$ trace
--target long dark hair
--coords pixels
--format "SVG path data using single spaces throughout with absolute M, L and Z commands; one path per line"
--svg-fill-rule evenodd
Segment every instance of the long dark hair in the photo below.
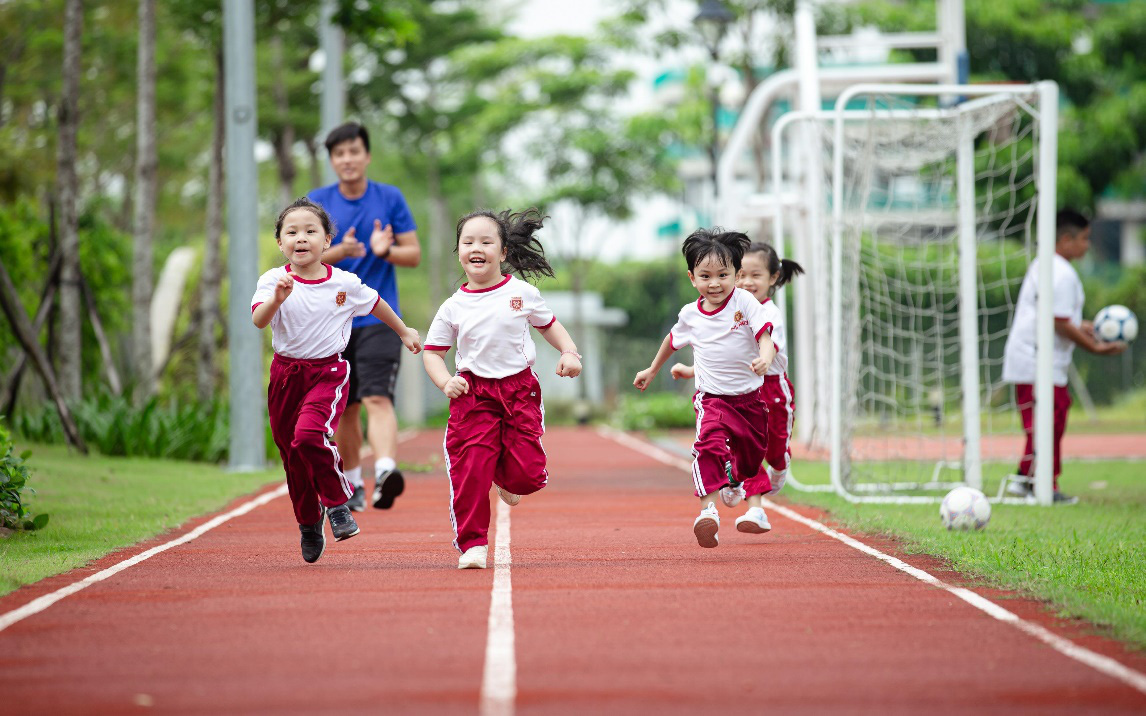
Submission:
M 696 265 L 712 255 L 723 265 L 732 267 L 736 272 L 740 270 L 742 257 L 750 246 L 749 238 L 743 232 L 726 231 L 718 226 L 711 229 L 700 228 L 687 237 L 681 249 L 690 272 L 694 270 Z
M 283 210 L 278 216 L 275 223 L 275 239 L 280 238 L 283 222 L 287 214 L 297 209 L 305 209 L 311 211 L 319 220 L 325 233 L 331 236 L 335 235 L 336 227 L 334 221 L 321 205 L 304 196 L 298 198 Z
M 760 242 L 753 242 L 747 249 L 746 254 L 762 253 L 765 266 L 770 274 L 779 278 L 769 287 L 768 295 L 771 296 L 775 290 L 788 283 L 797 275 L 805 274 L 805 270 L 796 262 L 789 259 L 780 259 L 775 249 L 771 244 Z
M 530 280 L 541 276 L 554 277 L 554 272 L 545 255 L 543 246 L 534 234 L 543 227 L 543 222 L 547 217 L 534 207 L 520 212 L 506 210 L 498 213 L 488 210 L 480 210 L 472 212 L 459 219 L 456 230 L 455 254 L 457 253 L 464 225 L 471 219 L 482 217 L 492 220 L 498 227 L 499 237 L 506 252 L 505 263 L 523 278 Z

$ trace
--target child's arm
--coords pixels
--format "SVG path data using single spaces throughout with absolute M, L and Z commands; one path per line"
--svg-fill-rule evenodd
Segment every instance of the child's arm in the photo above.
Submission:
M 693 366 L 686 365 L 682 363 L 675 363 L 672 367 L 670 372 L 674 380 L 683 379 L 693 379 L 695 376 L 695 370 Z
M 254 325 L 261 330 L 268 325 L 277 311 L 293 290 L 294 280 L 288 275 L 284 275 L 276 282 L 273 299 L 262 303 L 255 307 L 252 312 L 252 318 Z
M 762 376 L 766 374 L 776 354 L 776 348 L 769 334 L 766 332 L 761 334 L 759 341 L 759 356 L 752 361 L 751 366 L 754 372 L 758 375 Z
M 559 321 L 555 321 L 545 329 L 538 329 L 547 342 L 561 353 L 555 374 L 564 377 L 576 377 L 582 372 L 582 366 L 579 355 L 576 350 L 576 346 L 568 332 Z
M 451 400 L 469 391 L 468 383 L 463 377 L 450 374 L 445 362 L 445 351 L 439 350 L 426 350 L 423 354 L 423 364 L 428 375 L 437 387 Z
M 648 386 L 664 364 L 676 349 L 672 345 L 671 332 L 663 341 L 650 367 L 639 372 L 635 378 L 633 385 L 643 392 Z
M 1089 352 L 1101 355 L 1117 355 L 1126 350 L 1127 344 L 1123 342 L 1116 342 L 1110 343 L 1097 341 L 1093 336 L 1081 327 L 1073 324 L 1067 319 L 1055 318 L 1055 333 L 1072 341 Z
M 416 354 L 423 350 L 419 334 L 416 329 L 408 328 L 401 319 L 393 310 L 385 300 L 379 299 L 372 310 L 371 314 L 393 329 L 398 335 L 407 349 Z

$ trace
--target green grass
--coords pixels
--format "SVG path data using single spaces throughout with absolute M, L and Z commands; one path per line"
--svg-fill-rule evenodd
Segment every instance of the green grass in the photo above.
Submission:
M 37 491 L 27 500 L 32 513 L 48 513 L 51 520 L 45 529 L 33 532 L 18 531 L 0 540 L 0 596 L 21 586 L 83 565 L 122 547 L 126 547 L 177 526 L 195 516 L 221 508 L 233 499 L 281 477 L 281 469 L 252 473 L 230 473 L 219 467 L 198 463 L 139 458 L 81 457 L 60 446 L 34 445 L 28 463 L 33 474 L 28 484 Z M 19 452 L 29 446 L 17 445 Z
M 1066 462 L 1060 484 L 1062 491 L 1081 497 L 1079 505 L 1045 508 L 994 504 L 990 524 L 981 532 L 949 532 L 941 527 L 937 505 L 854 505 L 833 494 L 801 492 L 786 488 L 783 494 L 789 500 L 826 509 L 838 523 L 855 530 L 899 538 L 908 553 L 924 553 L 940 557 L 974 583 L 1010 589 L 1048 602 L 1062 617 L 1081 617 L 1100 626 L 1103 633 L 1140 650 L 1146 649 L 1146 527 L 1146 461 Z M 796 462 L 793 473 L 804 483 L 828 483 L 827 463 Z M 989 476 L 1006 470 L 993 465 L 986 471 Z M 989 495 L 998 482 L 988 481 Z

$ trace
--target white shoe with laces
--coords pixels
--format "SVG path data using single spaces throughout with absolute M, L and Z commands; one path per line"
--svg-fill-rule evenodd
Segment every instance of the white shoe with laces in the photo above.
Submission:
M 723 504 L 729 507 L 733 507 L 740 503 L 747 495 L 742 483 L 735 487 L 727 486 L 720 490 L 720 496 Z
M 718 533 L 720 518 L 714 503 L 709 503 L 708 507 L 702 510 L 694 522 L 694 533 L 700 546 L 706 548 L 716 548 L 719 542 Z
M 509 492 L 500 487 L 495 485 L 499 498 L 508 505 L 512 507 L 518 504 L 521 500 L 521 496 Z
M 458 569 L 485 569 L 487 565 L 488 545 L 478 545 L 470 548 L 461 555 L 459 559 Z
M 771 495 L 779 492 L 783 487 L 789 474 L 790 467 L 780 471 L 775 471 L 770 465 L 767 470 L 772 486 L 771 490 L 767 494 Z
M 737 531 L 746 533 L 761 534 L 766 533 L 772 529 L 763 507 L 752 507 L 735 521 Z

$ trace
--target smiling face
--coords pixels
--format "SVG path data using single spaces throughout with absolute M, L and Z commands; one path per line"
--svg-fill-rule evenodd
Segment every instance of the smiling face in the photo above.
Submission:
M 460 262 L 470 283 L 483 285 L 492 283 L 501 277 L 501 263 L 506 259 L 506 252 L 500 237 L 498 223 L 487 217 L 479 216 L 470 219 L 463 225 L 458 241 L 458 253 Z
M 741 263 L 741 269 L 737 277 L 736 286 L 750 292 L 757 300 L 762 302 L 769 297 L 772 288 L 779 276 L 769 273 L 765 264 L 764 255 L 758 252 L 745 254 Z
M 734 289 L 735 269 L 731 264 L 722 264 L 717 256 L 709 255 L 700 261 L 688 275 L 692 284 L 705 300 L 707 309 L 713 309 L 723 302 Z
M 364 180 L 366 175 L 366 169 L 370 162 L 370 154 L 367 150 L 363 141 L 359 136 L 353 139 L 341 142 L 330 151 L 330 159 L 332 167 L 339 179 L 340 183 L 351 184 Z
M 295 270 L 308 268 L 320 262 L 323 251 L 330 246 L 332 237 L 325 233 L 320 218 L 309 209 L 299 208 L 291 211 L 284 216 L 278 238 L 279 248 Z

